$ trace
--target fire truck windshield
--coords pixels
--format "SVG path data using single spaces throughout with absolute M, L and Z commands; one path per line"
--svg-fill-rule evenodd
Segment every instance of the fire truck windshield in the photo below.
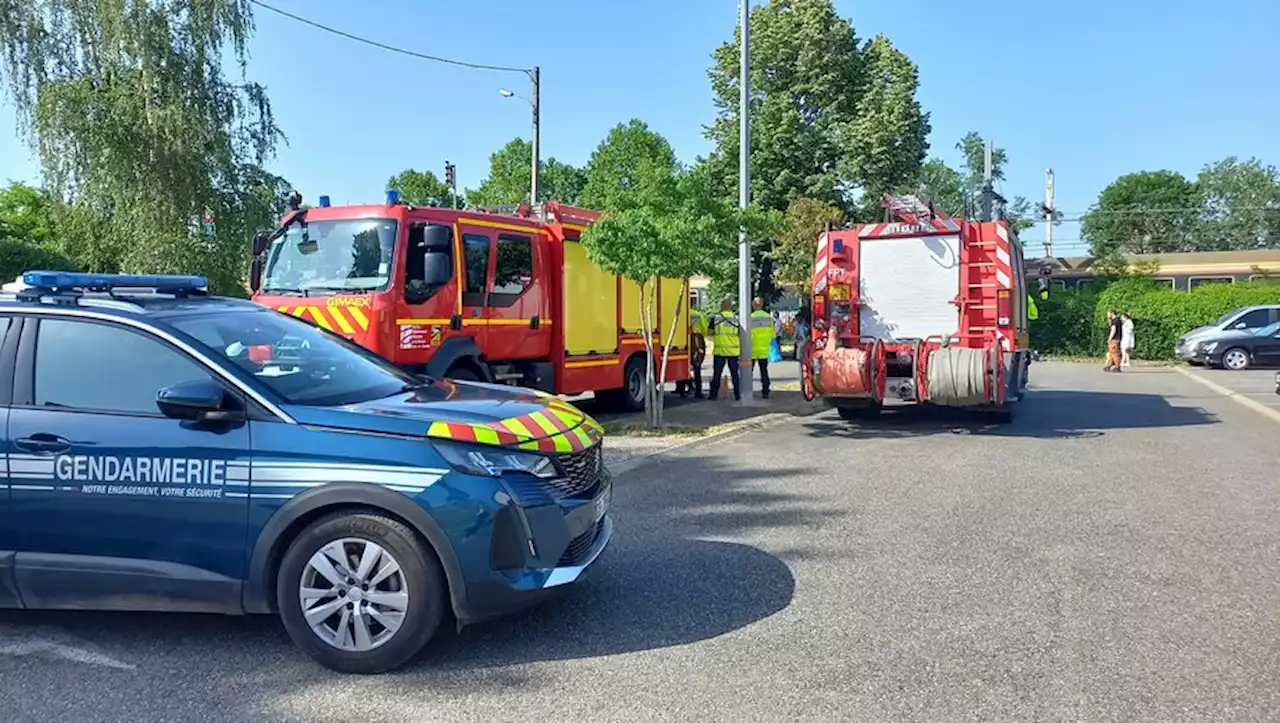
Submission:
M 395 220 L 383 218 L 362 218 L 337 220 L 299 221 L 290 225 L 268 250 L 262 292 L 269 294 L 297 294 L 310 296 L 380 290 L 387 287 L 390 276 L 398 224 Z

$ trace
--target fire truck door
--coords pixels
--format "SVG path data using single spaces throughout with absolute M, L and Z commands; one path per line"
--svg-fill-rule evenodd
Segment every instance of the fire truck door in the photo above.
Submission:
M 465 335 L 473 338 L 477 347 L 489 358 L 487 347 L 488 312 L 486 304 L 492 271 L 491 262 L 493 242 L 492 231 L 482 227 L 460 224 L 462 260 L 459 270 L 459 280 L 461 285 L 460 312 L 451 325 L 450 335 Z
M 543 309 L 546 284 L 538 270 L 546 267 L 535 255 L 546 252 L 537 235 L 504 230 L 498 232 L 493 253 L 493 270 L 486 300 L 487 326 L 487 354 L 492 361 L 543 358 L 549 356 L 551 339 L 550 320 L 546 318 Z

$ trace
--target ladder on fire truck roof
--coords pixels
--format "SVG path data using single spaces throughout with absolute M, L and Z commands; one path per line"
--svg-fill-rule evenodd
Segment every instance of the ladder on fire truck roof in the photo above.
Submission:
M 952 220 L 951 216 L 941 209 L 935 207 L 933 201 L 926 196 L 911 194 L 886 194 L 882 200 L 883 207 L 888 211 L 899 217 L 904 223 L 915 225 L 927 224 L 933 220 Z
M 528 203 L 502 205 L 480 209 L 484 212 L 538 220 L 547 223 L 555 223 L 570 224 L 586 226 L 597 220 L 601 216 L 599 212 L 555 202 L 546 202 L 531 207 Z

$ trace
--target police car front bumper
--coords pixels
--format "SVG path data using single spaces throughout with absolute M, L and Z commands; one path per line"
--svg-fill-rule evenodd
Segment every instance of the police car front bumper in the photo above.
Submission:
M 474 563 L 467 573 L 466 607 L 456 611 L 460 623 L 467 624 L 502 616 L 555 597 L 585 577 L 594 566 L 612 540 L 614 525 L 609 513 L 612 497 L 612 477 L 602 465 L 598 479 L 590 492 L 567 499 L 552 500 L 532 489 L 530 484 L 507 484 L 503 486 L 511 493 L 511 502 L 496 512 L 488 540 L 489 552 L 482 571 L 476 555 L 468 556 Z

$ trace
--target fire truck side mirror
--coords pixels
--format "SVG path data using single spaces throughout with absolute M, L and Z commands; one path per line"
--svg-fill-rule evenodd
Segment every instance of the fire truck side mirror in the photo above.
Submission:
M 266 231 L 259 231 L 254 235 L 252 245 L 252 256 L 259 256 L 265 252 L 269 244 L 270 232 Z
M 424 282 L 429 287 L 437 287 L 445 285 L 451 280 L 452 274 L 449 254 L 442 252 L 427 252 L 424 257 Z
M 450 247 L 452 239 L 450 227 L 445 225 L 429 224 L 423 230 L 423 246 L 429 251 L 435 251 L 446 250 Z

